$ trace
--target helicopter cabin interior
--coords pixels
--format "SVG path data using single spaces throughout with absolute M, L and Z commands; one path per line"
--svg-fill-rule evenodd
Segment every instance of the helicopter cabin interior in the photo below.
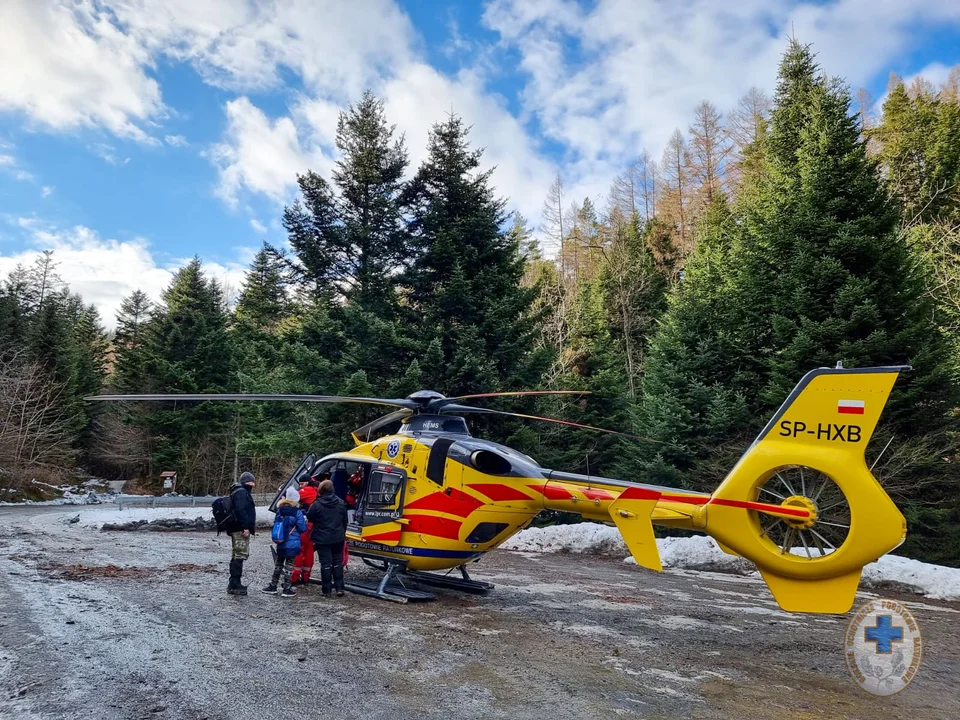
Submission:
M 348 532 L 361 534 L 364 527 L 382 524 L 401 518 L 406 475 L 402 469 L 373 462 L 363 462 L 339 458 L 330 458 L 316 462 L 310 475 L 320 481 L 328 479 L 333 483 L 335 493 L 346 502 L 348 510 Z

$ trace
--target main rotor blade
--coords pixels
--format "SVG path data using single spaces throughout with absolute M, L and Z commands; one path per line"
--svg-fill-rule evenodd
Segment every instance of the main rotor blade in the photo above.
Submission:
M 669 444 L 662 441 L 613 430 L 552 418 L 532 415 L 459 405 L 450 405 L 442 408 L 441 413 L 467 413 L 492 414 L 536 420 L 555 423 L 573 427 L 617 435 L 631 439 L 662 444 Z
M 358 397 L 313 395 L 269 394 L 203 394 L 155 394 L 105 395 L 85 397 L 89 401 L 283 401 L 325 403 L 357 403 L 383 405 L 408 409 L 412 410 L 418 407 L 415 402 L 405 399 L 389 399 Z
M 589 391 L 573 390 L 556 390 L 554 391 L 519 391 L 497 392 L 484 393 L 444 398 L 443 401 L 455 401 L 480 398 L 508 396 L 531 396 L 554 395 L 586 395 L 593 394 Z

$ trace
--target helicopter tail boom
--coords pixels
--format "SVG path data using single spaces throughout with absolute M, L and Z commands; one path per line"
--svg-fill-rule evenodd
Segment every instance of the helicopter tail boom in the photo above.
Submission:
M 615 523 L 638 565 L 658 571 L 662 569 L 653 527 L 657 525 L 701 531 L 713 537 L 723 551 L 753 561 L 782 609 L 793 612 L 843 614 L 852 606 L 863 566 L 898 547 L 905 539 L 906 520 L 868 469 L 864 454 L 897 377 L 905 366 L 860 369 L 824 368 L 807 373 L 714 493 L 710 494 L 546 470 L 547 483 L 542 488 L 545 508 L 579 513 L 586 518 Z

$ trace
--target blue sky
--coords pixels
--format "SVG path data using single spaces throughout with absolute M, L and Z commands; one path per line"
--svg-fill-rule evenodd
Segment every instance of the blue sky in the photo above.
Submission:
M 199 253 L 213 274 L 238 289 L 245 264 L 262 241 L 283 243 L 280 213 L 294 197 L 296 173 L 310 168 L 326 174 L 337 157 L 333 141 L 337 112 L 369 87 L 385 100 L 389 117 L 407 137 L 413 168 L 423 155 L 428 127 L 453 109 L 471 122 L 501 193 L 535 225 L 548 186 L 559 172 L 570 200 L 590 197 L 602 205 L 612 179 L 645 147 L 656 158 L 674 128 L 687 128 L 695 105 L 705 98 L 725 112 L 753 85 L 770 92 L 788 34 L 813 45 L 825 70 L 881 99 L 890 73 L 942 82 L 960 58 L 960 3 L 950 0 L 880 3 L 864 0 L 826 2 L 674 0 L 493 0 L 484 3 L 443 0 L 262 0 L 7 0 L 0 4 L 0 225 L 0 275 L 50 247 L 71 287 L 100 307 L 108 326 L 121 297 L 140 286 L 155 298 L 184 259 Z

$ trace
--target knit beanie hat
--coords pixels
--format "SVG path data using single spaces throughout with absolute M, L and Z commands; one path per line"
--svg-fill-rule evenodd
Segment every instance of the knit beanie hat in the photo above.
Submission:
M 285 498 L 295 503 L 299 503 L 300 499 L 300 494 L 295 488 L 291 487 L 286 490 Z
M 255 483 L 255 477 L 251 472 L 247 471 L 242 473 L 239 479 L 239 483 L 242 485 L 249 483 Z
M 317 491 L 315 487 L 306 486 L 300 492 L 300 501 L 310 506 L 316 499 L 317 495 Z

